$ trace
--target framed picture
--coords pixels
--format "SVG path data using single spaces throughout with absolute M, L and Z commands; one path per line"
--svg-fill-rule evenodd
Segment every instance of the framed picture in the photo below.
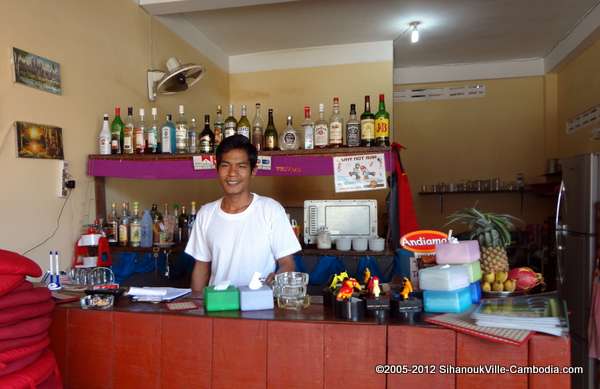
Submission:
M 14 67 L 14 81 L 19 83 L 58 95 L 62 94 L 60 70 L 60 64 L 43 57 L 41 57 L 13 47 L 12 59 Z
M 62 128 L 52 126 L 18 121 L 16 124 L 18 157 L 23 158 L 56 159 L 62 160 L 64 157 L 62 135 Z

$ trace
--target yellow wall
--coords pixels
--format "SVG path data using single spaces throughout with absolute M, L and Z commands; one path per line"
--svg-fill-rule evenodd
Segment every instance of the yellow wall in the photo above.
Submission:
M 148 112 L 151 105 L 146 96 L 146 69 L 163 68 L 167 57 L 175 55 L 185 62 L 201 63 L 207 67 L 207 74 L 195 89 L 176 96 L 160 96 L 157 102 L 161 118 L 167 112 L 175 112 L 176 104 L 184 104 L 188 112 L 199 116 L 205 112 L 213 112 L 216 105 L 228 102 L 228 76 L 197 51 L 151 18 L 131 0 L 105 0 L 97 2 L 74 0 L 49 1 L 21 0 L 7 0 L 2 2 L 0 17 L 0 46 L 5 52 L 5 60 L 0 62 L 0 168 L 3 186 L 0 198 L 0 247 L 20 252 L 32 247 L 52 232 L 63 200 L 57 197 L 58 161 L 16 159 L 15 134 L 11 124 L 17 120 L 55 125 L 63 128 L 65 157 L 77 182 L 77 187 L 66 205 L 57 234 L 51 241 L 30 253 L 30 257 L 46 266 L 48 249 L 58 249 L 62 254 L 62 268 L 66 267 L 82 224 L 90 223 L 94 216 L 94 181 L 86 175 L 86 155 L 97 152 L 97 138 L 103 113 L 113 114 L 114 106 L 134 105 L 135 112 L 142 105 Z M 60 63 L 63 95 L 58 96 L 12 82 L 7 57 L 12 46 L 49 58 Z M 108 198 L 150 201 L 152 194 L 135 186 L 129 188 L 109 179 Z M 197 189 L 191 184 L 185 184 L 176 191 L 192 193 Z M 153 187 L 153 182 L 146 182 L 145 188 Z
M 600 73 L 598 69 L 600 62 L 600 38 L 595 43 L 560 68 L 557 73 L 558 81 L 558 124 L 557 128 L 559 148 L 559 156 L 564 157 L 590 152 L 600 151 L 600 141 L 592 141 L 590 137 L 592 128 L 600 128 L 600 121 L 582 128 L 570 135 L 565 134 L 565 125 L 566 121 L 594 106 L 600 105 Z
M 540 181 L 545 168 L 545 77 L 528 77 L 511 79 L 466 81 L 449 83 L 417 85 L 396 85 L 395 89 L 444 87 L 478 83 L 486 85 L 486 96 L 481 98 L 394 103 L 396 139 L 408 148 L 401 155 L 409 175 L 419 221 L 422 227 L 440 227 L 445 223 L 447 215 L 458 209 L 476 204 L 484 210 L 507 213 L 520 217 L 529 222 L 541 222 L 544 217 L 551 214 L 551 200 L 528 195 L 524 197 L 524 213 L 520 212 L 520 196 L 516 194 L 499 194 L 479 195 L 471 194 L 449 195 L 444 197 L 444 213 L 441 213 L 439 196 L 421 196 L 417 194 L 423 185 L 499 177 L 503 181 L 515 181 L 517 173 L 524 173 L 526 182 Z
M 341 113 L 347 119 L 351 103 L 356 103 L 358 116 L 363 112 L 365 95 L 370 95 L 372 111 L 377 111 L 378 94 L 385 94 L 387 110 L 392 114 L 393 71 L 393 61 L 266 71 L 234 74 L 230 74 L 230 97 L 238 116 L 241 103 L 248 105 L 250 121 L 254 116 L 256 101 L 261 103 L 263 116 L 266 121 L 268 108 L 274 108 L 275 125 L 279 133 L 285 128 L 287 114 L 293 116 L 296 129 L 304 119 L 303 106 L 311 105 L 313 121 L 318 117 L 318 103 L 325 103 L 325 119 L 330 118 L 332 101 L 334 96 L 340 97 Z M 263 178 L 256 180 L 254 187 L 256 191 L 275 198 L 287 205 L 300 207 L 304 199 L 328 199 L 369 198 L 378 199 L 381 207 L 387 191 L 360 192 L 347 194 L 334 194 L 332 177 L 300 177 L 296 178 L 267 179 Z

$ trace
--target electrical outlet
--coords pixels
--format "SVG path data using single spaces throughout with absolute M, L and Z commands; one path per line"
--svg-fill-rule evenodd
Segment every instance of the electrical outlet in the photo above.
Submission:
M 59 198 L 65 198 L 68 194 L 68 189 L 66 183 L 68 176 L 68 162 L 60 159 L 58 166 L 58 188 L 57 194 Z

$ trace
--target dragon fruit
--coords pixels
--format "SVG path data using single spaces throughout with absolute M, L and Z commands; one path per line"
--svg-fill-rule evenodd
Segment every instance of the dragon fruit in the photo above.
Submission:
M 530 289 L 540 284 L 544 283 L 543 277 L 541 273 L 534 272 L 531 268 L 524 267 L 517 268 L 511 269 L 508 275 L 508 278 L 516 281 L 516 290 L 525 291 Z

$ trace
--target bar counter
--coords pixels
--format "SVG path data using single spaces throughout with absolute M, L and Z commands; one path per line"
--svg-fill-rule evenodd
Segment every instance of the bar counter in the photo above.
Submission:
M 301 311 L 284 310 L 204 312 L 203 308 L 179 312 L 169 311 L 163 304 L 133 303 L 123 296 L 112 310 L 82 310 L 77 303 L 61 304 L 55 308 L 51 333 L 52 346 L 60 366 L 66 388 L 265 388 L 397 388 L 412 384 L 414 388 L 570 388 L 570 375 L 509 375 L 426 374 L 434 368 L 440 372 L 440 365 L 463 366 L 491 365 L 546 366 L 570 366 L 570 338 L 536 334 L 520 347 L 495 343 L 425 323 L 420 314 L 411 319 L 391 319 L 385 324 L 378 324 L 371 318 L 356 322 L 337 320 L 330 309 L 321 305 L 313 305 Z M 385 364 L 406 365 L 422 374 L 376 374 L 375 365 Z

